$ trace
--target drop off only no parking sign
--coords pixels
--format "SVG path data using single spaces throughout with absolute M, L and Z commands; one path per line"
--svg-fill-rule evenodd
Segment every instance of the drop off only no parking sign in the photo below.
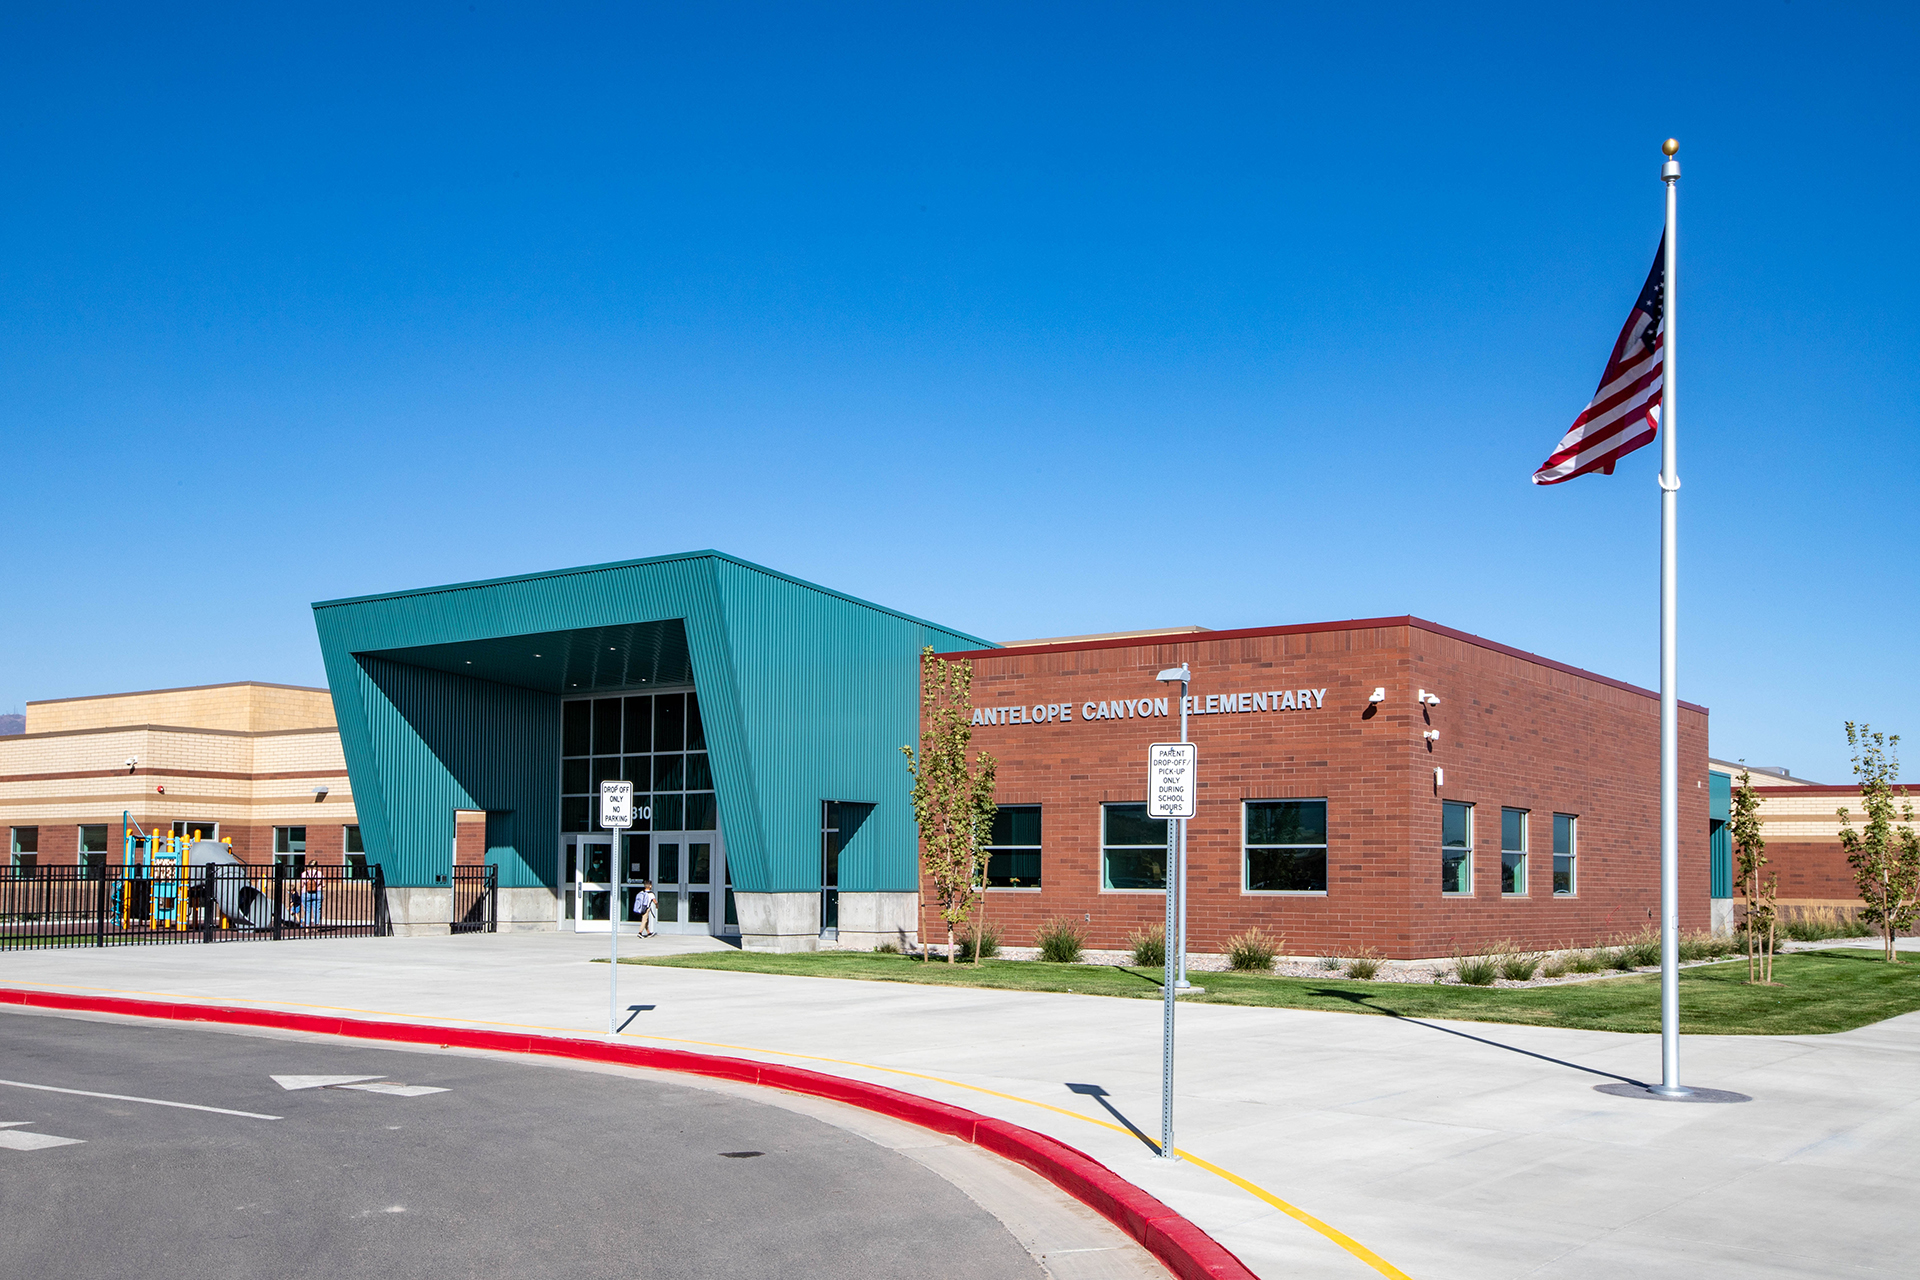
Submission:
M 1194 817 L 1197 794 L 1197 745 L 1190 743 L 1152 743 L 1149 749 L 1149 816 L 1156 818 L 1190 819 Z

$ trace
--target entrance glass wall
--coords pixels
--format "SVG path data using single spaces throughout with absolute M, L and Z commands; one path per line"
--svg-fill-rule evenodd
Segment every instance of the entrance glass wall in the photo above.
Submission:
M 657 930 L 671 933 L 728 934 L 739 932 L 696 693 L 684 690 L 572 699 L 562 704 L 561 813 L 561 927 L 603 933 L 616 912 L 623 932 L 641 927 L 633 907 L 640 887 L 651 880 L 658 899 Z M 637 823 L 626 835 L 598 829 L 598 790 L 605 780 L 626 780 L 634 783 Z

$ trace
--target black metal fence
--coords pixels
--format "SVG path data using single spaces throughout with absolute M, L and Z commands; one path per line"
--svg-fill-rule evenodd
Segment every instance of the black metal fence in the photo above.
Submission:
M 489 864 L 485 866 L 457 866 L 452 869 L 452 895 L 451 932 L 455 934 L 478 932 L 492 933 L 497 931 L 498 865 Z
M 387 936 L 392 934 L 381 867 L 308 867 L 298 872 L 284 865 L 207 865 L 177 876 L 163 863 L 158 866 L 66 866 L 0 870 L 0 949 L 195 943 L 332 936 Z

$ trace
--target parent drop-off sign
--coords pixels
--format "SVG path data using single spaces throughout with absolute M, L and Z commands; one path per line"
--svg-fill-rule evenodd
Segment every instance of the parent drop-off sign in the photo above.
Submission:
M 1197 745 L 1190 743 L 1152 743 L 1149 749 L 1149 770 L 1148 807 L 1151 818 L 1194 818 L 1197 793 Z

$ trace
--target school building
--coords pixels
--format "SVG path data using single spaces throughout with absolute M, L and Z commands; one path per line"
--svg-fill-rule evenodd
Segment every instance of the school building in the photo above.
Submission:
M 1637 931 L 1653 921 L 1658 899 L 1658 700 L 1650 691 L 1416 618 L 996 643 L 712 551 L 319 602 L 313 608 L 331 695 L 254 684 L 30 704 L 26 735 L 0 739 L 0 823 L 12 827 L 16 860 L 81 858 L 125 811 L 148 828 L 205 820 L 246 859 L 362 857 L 382 866 L 396 927 L 445 928 L 455 865 L 483 861 L 498 866 L 501 928 L 632 929 L 632 891 L 653 881 L 665 930 L 723 935 L 757 950 L 909 943 L 945 933 L 925 911 L 903 746 L 919 741 L 922 650 L 973 662 L 975 747 L 997 756 L 1000 814 L 989 854 L 987 912 L 1015 945 L 1056 915 L 1081 919 L 1100 948 L 1163 916 L 1165 829 L 1144 813 L 1147 744 L 1179 739 L 1179 688 L 1155 682 L 1161 668 L 1191 665 L 1190 736 L 1199 745 L 1201 801 L 1188 833 L 1190 942 L 1202 952 L 1252 924 L 1284 936 L 1290 953 L 1373 949 L 1391 957 L 1443 955 L 1498 939 L 1545 948 Z M 1682 927 L 1708 927 L 1713 862 L 1706 709 L 1682 703 Z M 599 783 L 632 781 L 640 820 L 626 833 L 599 828 Z M 195 711 L 192 699 L 226 699 L 247 710 Z

